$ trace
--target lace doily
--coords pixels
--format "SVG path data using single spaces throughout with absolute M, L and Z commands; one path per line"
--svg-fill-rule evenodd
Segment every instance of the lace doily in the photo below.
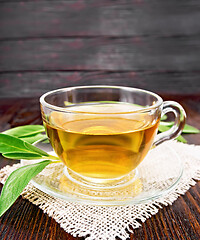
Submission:
M 55 219 L 65 231 L 71 234 L 75 237 L 86 237 L 87 240 L 113 240 L 118 237 L 124 240 L 129 237 L 129 233 L 133 231 L 133 229 L 140 227 L 140 222 L 145 222 L 145 220 L 158 212 L 161 207 L 172 204 L 180 195 L 185 193 L 191 186 L 195 185 L 195 180 L 200 180 L 200 146 L 189 145 L 172 141 L 169 143 L 181 158 L 184 165 L 184 170 L 181 179 L 175 188 L 164 196 L 148 202 L 144 204 L 121 206 L 101 206 L 83 205 L 69 202 L 47 195 L 30 184 L 25 188 L 21 196 L 36 205 L 51 217 Z M 20 164 L 15 164 L 12 166 L 7 166 L 0 170 L 0 182 L 4 183 L 10 173 L 19 167 L 20 167 Z

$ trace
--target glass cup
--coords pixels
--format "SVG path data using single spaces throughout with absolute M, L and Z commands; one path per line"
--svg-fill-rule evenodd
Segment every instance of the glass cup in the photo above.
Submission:
M 40 99 L 43 122 L 50 142 L 55 152 L 65 165 L 64 172 L 68 179 L 77 184 L 93 188 L 113 188 L 125 185 L 136 178 L 137 172 L 137 167 L 142 161 L 152 147 L 154 147 L 167 140 L 173 139 L 180 135 L 185 123 L 186 114 L 181 105 L 173 101 L 167 101 L 163 102 L 162 98 L 156 94 L 148 91 L 134 88 L 117 86 L 101 86 L 88 86 L 70 87 L 51 91 L 43 95 Z M 174 124 L 167 132 L 157 134 L 159 124 L 162 116 L 172 111 L 175 119 Z

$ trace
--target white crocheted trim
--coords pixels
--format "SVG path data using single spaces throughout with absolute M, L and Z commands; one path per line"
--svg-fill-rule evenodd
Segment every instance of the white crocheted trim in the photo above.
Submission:
M 51 217 L 55 219 L 65 231 L 71 234 L 75 237 L 86 237 L 87 240 L 114 240 L 117 236 L 123 240 L 129 237 L 129 233 L 133 231 L 133 229 L 140 227 L 140 223 L 145 221 L 148 218 L 155 214 L 164 206 L 171 205 L 180 195 L 185 193 L 191 186 L 195 185 L 195 180 L 200 180 L 200 146 L 188 145 L 172 141 L 170 144 L 183 160 L 184 168 L 183 176 L 177 186 L 171 192 L 160 198 L 143 204 L 123 206 L 94 206 L 71 203 L 50 196 L 42 192 L 30 184 L 26 187 L 21 195 L 40 208 Z M 9 174 L 20 166 L 20 164 L 16 164 L 12 166 L 7 166 L 0 170 L 0 182 L 4 183 Z

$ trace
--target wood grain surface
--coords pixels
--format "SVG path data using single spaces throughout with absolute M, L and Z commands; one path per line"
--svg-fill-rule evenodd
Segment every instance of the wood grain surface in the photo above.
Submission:
M 0 97 L 27 97 L 34 96 L 37 98 L 47 91 L 59 88 L 83 85 L 120 85 L 141 88 L 162 94 L 187 95 L 200 95 L 200 85 L 199 74 L 195 72 L 165 72 L 159 71 L 155 72 L 149 71 L 138 72 L 132 71 L 127 72 L 97 71 L 67 71 L 62 72 L 58 71 L 38 72 L 34 72 L 4 73 L 0 74 L 0 81 L 2 85 L 0 89 Z
M 193 37 L 194 38 L 182 37 L 166 38 L 148 37 L 142 39 L 128 38 L 99 38 L 53 39 L 41 39 L 21 40 L 17 41 L 9 40 L 0 42 L 0 53 L 1 57 L 0 64 L 0 71 L 5 72 L 33 70 L 31 71 L 42 70 L 40 71 L 49 70 L 104 70 L 139 71 L 143 70 L 178 71 L 195 71 L 199 70 L 199 55 L 196 53 L 200 53 L 199 36 Z
M 12 0 L 8 1 L 0 0 L 0 97 L 14 97 L 21 96 L 25 97 L 38 96 L 46 91 L 57 88 L 75 85 L 102 84 L 125 85 L 143 88 L 161 93 L 193 94 L 200 94 L 199 80 L 200 42 L 200 18 L 199 13 L 200 5 L 197 0 L 186 1 L 168 0 L 170 1 L 148 0 L 118 0 L 114 1 L 110 0 L 74 0 L 59 1 L 51 0 L 24 1 Z
M 130 239 L 145 239 L 149 240 L 156 239 L 172 239 L 174 240 L 179 239 L 200 240 L 200 181 L 195 186 L 191 188 L 185 195 L 181 196 L 174 202 L 172 206 L 163 207 L 156 215 L 149 218 L 145 223 L 141 223 L 141 228 L 135 229 L 133 234 L 130 234 Z M 45 214 L 40 209 L 29 202 L 19 197 L 15 203 L 0 219 L 0 240 L 31 240 L 78 239 L 85 239 L 83 238 L 74 238 L 63 230 L 52 218 L 50 218 Z M 16 126 L 28 124 L 42 124 L 41 120 L 38 99 L 36 98 L 17 98 L 9 99 L 0 99 L 0 131 L 2 131 Z M 200 97 L 169 96 L 161 95 L 166 100 L 176 100 L 184 106 L 188 116 L 187 122 L 199 128 L 200 128 Z M 185 136 L 190 144 L 200 144 L 200 134 L 193 134 Z M 9 160 L 2 157 L 0 159 L 0 168 L 8 164 L 13 164 L 13 160 Z
M 1 0 L 2 4 L 0 11 L 0 20 L 1 18 L 0 30 L 1 34 L 0 39 L 43 37 L 97 36 L 134 36 L 161 35 L 165 36 L 180 35 L 188 35 L 199 34 L 200 25 L 199 16 L 200 5 L 198 0 L 182 1 L 174 0 L 163 1 L 157 0 L 101 0 L 80 0 L 76 1 L 70 0 L 62 1 L 48 0 L 30 1 L 11 0 L 9 1 Z

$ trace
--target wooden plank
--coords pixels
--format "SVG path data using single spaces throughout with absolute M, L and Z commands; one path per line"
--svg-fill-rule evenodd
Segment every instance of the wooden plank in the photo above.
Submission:
M 148 70 L 171 71 L 195 71 L 199 70 L 199 59 L 200 45 L 199 36 L 195 36 L 191 37 L 177 37 L 155 38 L 151 37 L 147 38 L 97 38 L 61 39 L 37 39 L 13 41 L 0 41 L 0 71 L 4 71 L 53 70 L 86 70 L 135 71 Z
M 117 1 L 106 0 L 98 1 L 100 0 L 52 1 L 43 1 L 4 1 L 0 3 L 0 39 L 25 38 L 35 37 L 80 36 L 123 36 L 154 35 L 158 36 L 183 35 L 191 35 L 200 33 L 200 2 L 197 0 L 184 0 L 180 1 L 176 0 L 163 1 L 155 0 L 150 1 L 134 0 L 127 1 L 123 0 L 115 0 Z
M 5 73 L 0 75 L 0 97 L 38 97 L 47 91 L 59 88 L 81 85 L 120 85 L 140 88 L 149 90 L 161 94 L 188 95 L 200 95 L 200 89 L 199 72 L 147 72 L 109 72 L 98 71 L 90 72 L 63 72 L 57 71 L 59 72 L 39 72 Z

